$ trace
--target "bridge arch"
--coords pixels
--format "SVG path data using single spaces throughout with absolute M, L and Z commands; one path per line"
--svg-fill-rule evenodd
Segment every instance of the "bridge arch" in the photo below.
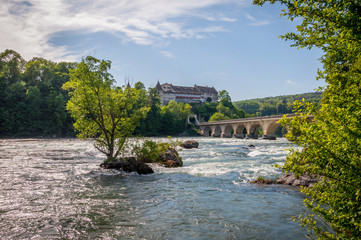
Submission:
M 239 138 L 243 138 L 245 137 L 247 133 L 246 126 L 243 124 L 237 124 L 235 128 L 234 135 L 235 137 Z
M 263 124 L 263 133 L 262 138 L 265 139 L 276 139 L 276 131 L 280 125 L 278 122 L 279 121 L 268 121 Z
M 258 133 L 259 128 L 261 128 L 263 132 L 262 124 L 259 122 L 253 122 L 249 124 L 248 123 L 247 129 L 247 133 L 246 138 L 254 139 L 258 139 L 259 138 Z
M 221 137 L 222 131 L 220 126 L 218 125 L 217 124 L 214 128 L 214 130 L 212 132 L 212 136 L 215 137 Z
M 222 131 L 223 129 L 221 137 L 226 138 L 231 138 L 233 136 L 234 132 L 233 128 L 231 124 L 226 124 L 228 125 L 224 125 Z
M 205 126 L 201 132 L 203 136 L 207 137 L 211 136 L 212 132 L 211 128 L 207 126 Z
M 277 128 L 281 125 L 276 122 L 272 122 L 274 123 L 271 123 L 265 126 L 263 132 L 264 135 L 275 135 Z

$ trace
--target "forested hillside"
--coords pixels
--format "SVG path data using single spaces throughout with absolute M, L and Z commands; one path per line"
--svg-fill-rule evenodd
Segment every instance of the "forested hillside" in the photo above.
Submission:
M 242 109 L 249 115 L 260 116 L 258 115 L 262 114 L 262 116 L 282 114 L 292 113 L 295 101 L 304 99 L 308 102 L 319 104 L 322 97 L 322 92 L 314 92 L 312 93 L 306 93 L 294 95 L 288 95 L 282 96 L 261 98 L 255 99 L 246 100 L 234 102 L 233 103 L 237 108 Z

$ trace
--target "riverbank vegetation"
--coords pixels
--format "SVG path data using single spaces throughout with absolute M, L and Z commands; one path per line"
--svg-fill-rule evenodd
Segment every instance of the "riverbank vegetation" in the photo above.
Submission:
M 274 3 L 279 1 L 285 8 L 282 14 L 292 20 L 297 19 L 300 23 L 297 27 L 297 32 L 287 33 L 280 37 L 294 42 L 293 46 L 310 49 L 314 47 L 322 49 L 324 54 L 321 60 L 323 64 L 323 69 L 319 71 L 317 78 L 324 79 L 327 84 L 323 89 L 321 104 L 317 105 L 306 101 L 295 102 L 296 117 L 282 120 L 282 124 L 286 125 L 290 131 L 286 136 L 300 146 L 304 147 L 304 151 L 292 150 L 283 167 L 284 171 L 293 172 L 298 175 L 307 174 L 314 175 L 322 179 L 311 188 L 305 188 L 301 190 L 309 196 L 305 201 L 305 205 L 314 212 L 299 218 L 300 223 L 307 227 L 321 239 L 360 239 L 361 233 L 361 139 L 361 19 L 360 1 L 280 0 L 254 0 L 255 4 L 263 5 L 267 2 Z M 307 120 L 308 114 L 313 116 L 312 123 Z M 330 226 L 326 227 L 320 222 L 320 218 Z

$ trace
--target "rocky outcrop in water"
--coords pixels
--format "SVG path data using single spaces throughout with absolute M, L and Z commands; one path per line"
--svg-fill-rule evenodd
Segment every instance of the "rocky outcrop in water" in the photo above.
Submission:
M 183 166 L 183 162 L 177 151 L 173 148 L 168 148 L 166 152 L 159 155 L 160 159 L 159 163 L 166 167 L 181 167 Z
M 139 161 L 134 157 L 125 157 L 127 158 L 120 159 L 116 161 L 112 162 L 106 162 L 101 164 L 100 167 L 104 168 L 105 169 L 111 169 L 122 170 L 126 172 L 136 172 L 139 174 L 149 174 L 154 173 L 153 169 L 150 167 L 145 163 L 141 161 Z
M 139 174 L 149 174 L 154 173 L 153 169 L 145 163 L 150 163 L 155 162 L 145 158 L 138 159 L 135 157 L 126 157 L 112 162 L 105 162 L 99 165 L 105 169 L 111 169 L 122 170 L 126 172 L 136 172 Z M 173 148 L 168 148 L 165 153 L 161 153 L 155 163 L 158 163 L 166 167 L 183 167 L 183 162 L 177 151 Z
M 274 182 L 275 181 L 271 179 L 259 178 L 256 180 L 251 181 L 252 184 L 273 184 Z
M 164 153 L 159 154 L 159 155 L 156 160 L 148 159 L 148 158 L 143 156 L 143 157 L 140 158 L 140 161 L 144 163 L 157 163 L 163 166 L 168 167 L 181 167 L 183 166 L 183 162 L 177 151 L 173 148 L 169 147 Z
M 319 181 L 319 178 L 315 177 L 316 176 L 303 175 L 296 177 L 296 175 L 292 173 L 286 173 L 288 174 L 284 174 L 279 178 L 274 180 L 270 179 L 266 179 L 261 177 L 256 180 L 251 181 L 251 183 L 256 184 L 274 184 L 272 183 L 279 184 L 295 186 L 312 187 L 313 187 L 313 185 Z
M 295 174 L 291 173 L 285 173 L 287 174 L 283 174 L 280 178 L 275 181 L 276 184 L 281 184 L 294 186 L 298 186 L 311 187 L 320 180 L 316 177 L 315 176 L 303 175 L 296 177 Z
M 188 149 L 194 148 L 198 148 L 199 144 L 197 141 L 193 140 L 188 140 L 180 144 L 181 147 Z

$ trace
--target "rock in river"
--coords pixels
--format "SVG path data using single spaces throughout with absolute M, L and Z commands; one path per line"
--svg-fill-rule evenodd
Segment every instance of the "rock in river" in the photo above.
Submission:
M 136 161 L 138 160 L 134 157 L 125 157 L 127 158 L 120 159 L 116 161 L 103 163 L 99 166 L 105 169 L 115 169 L 119 170 L 121 169 L 126 172 L 136 172 L 139 174 L 149 174 L 154 173 L 153 169 L 148 166 L 148 165 L 141 161 Z
M 296 186 L 300 186 L 311 187 L 320 180 L 316 177 L 315 176 L 303 175 L 296 177 L 295 174 L 291 173 L 287 173 L 283 175 L 278 179 L 276 180 L 276 184 L 280 184 Z
M 193 140 L 188 140 L 180 144 L 181 147 L 188 149 L 194 148 L 198 148 L 199 144 L 197 141 Z
M 177 151 L 173 148 L 168 148 L 166 152 L 161 154 L 160 155 L 160 162 L 166 167 L 179 167 L 183 166 L 183 162 L 180 156 L 179 156 Z

